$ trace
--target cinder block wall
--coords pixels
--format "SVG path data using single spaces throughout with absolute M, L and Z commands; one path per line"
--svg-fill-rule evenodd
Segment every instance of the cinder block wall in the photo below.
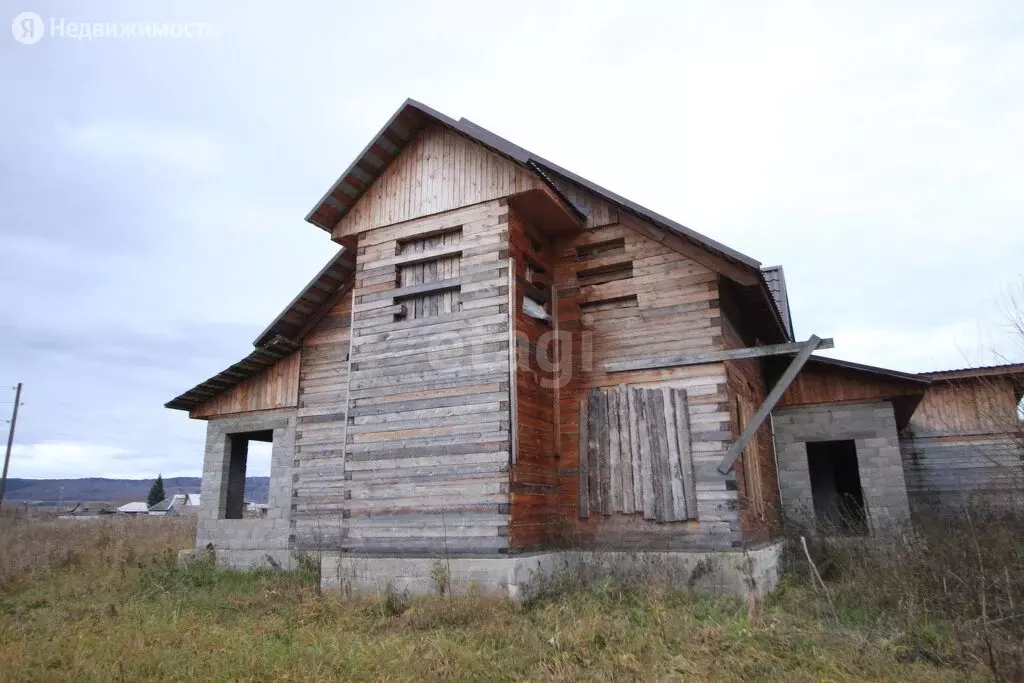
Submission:
M 196 547 L 202 549 L 212 544 L 218 564 L 241 568 L 268 564 L 268 557 L 283 567 L 291 567 L 289 547 L 292 470 L 296 421 L 294 409 L 251 413 L 209 420 L 208 424 L 202 484 L 202 503 L 198 517 Z M 224 519 L 227 498 L 231 434 L 273 429 L 268 513 L 264 519 Z
M 810 527 L 814 522 L 814 510 L 806 447 L 807 442 L 854 440 L 866 513 L 870 529 L 874 533 L 903 524 L 909 517 L 908 501 L 893 405 L 887 401 L 882 402 L 817 404 L 780 409 L 772 414 L 773 419 L 782 503 L 788 520 Z

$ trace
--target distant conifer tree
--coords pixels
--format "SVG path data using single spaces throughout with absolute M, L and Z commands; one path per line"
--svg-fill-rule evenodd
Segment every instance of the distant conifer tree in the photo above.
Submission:
M 147 498 L 147 505 L 151 507 L 156 504 L 164 500 L 166 496 L 162 479 L 162 475 L 158 474 L 157 478 L 152 485 Z

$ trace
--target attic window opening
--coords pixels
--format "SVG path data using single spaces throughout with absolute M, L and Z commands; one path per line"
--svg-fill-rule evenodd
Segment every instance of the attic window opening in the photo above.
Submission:
M 460 275 L 462 251 L 458 248 L 461 244 L 462 230 L 460 226 L 398 242 L 396 248 L 397 255 L 413 257 L 396 267 L 396 289 L 413 289 L 416 293 L 396 296 L 393 302 L 401 307 L 395 315 L 395 320 L 419 319 L 458 312 L 461 308 L 461 285 L 457 283 Z M 429 287 L 433 283 L 437 283 L 438 287 Z M 423 259 L 418 258 L 417 254 L 423 254 Z
M 249 445 L 251 441 L 258 442 L 273 443 L 273 430 L 261 430 L 257 431 L 228 434 L 227 439 L 228 458 L 227 469 L 227 487 L 219 517 L 223 519 L 242 519 L 245 507 L 245 492 L 249 461 Z

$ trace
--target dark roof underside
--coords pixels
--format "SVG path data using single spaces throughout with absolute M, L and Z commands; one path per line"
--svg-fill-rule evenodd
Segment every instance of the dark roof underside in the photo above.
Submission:
M 189 411 L 201 404 L 236 386 L 245 380 L 260 373 L 281 359 L 289 355 L 298 349 L 299 345 L 283 337 L 275 337 L 262 346 L 254 349 L 248 356 L 216 375 L 187 391 L 165 404 L 167 408 Z

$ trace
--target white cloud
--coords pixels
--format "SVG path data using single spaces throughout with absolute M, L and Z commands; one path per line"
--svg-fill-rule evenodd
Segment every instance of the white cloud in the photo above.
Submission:
M 29 478 L 58 478 L 66 476 L 70 473 L 77 477 L 89 477 L 130 478 L 139 475 L 135 468 L 127 468 L 123 470 L 112 469 L 115 457 L 130 455 L 131 451 L 117 446 L 76 442 L 54 441 L 28 444 L 17 444 L 13 447 L 10 473 L 10 477 Z

